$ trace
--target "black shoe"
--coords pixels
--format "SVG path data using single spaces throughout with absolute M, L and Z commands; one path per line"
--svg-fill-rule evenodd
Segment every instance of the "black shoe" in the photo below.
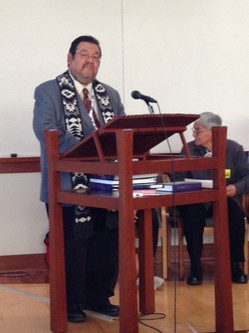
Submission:
M 187 279 L 187 284 L 190 285 L 194 285 L 192 286 L 196 285 L 200 285 L 202 282 L 202 278 L 195 276 L 191 273 L 190 273 Z
M 84 322 L 86 318 L 86 314 L 80 309 L 76 310 L 73 310 L 67 311 L 67 318 L 68 322 L 76 323 L 83 322 Z
M 243 270 L 240 268 L 239 263 L 232 263 L 231 267 L 232 277 L 232 281 L 235 283 L 244 284 L 248 282 L 248 279 L 246 274 L 244 274 Z
M 200 260 L 196 260 L 193 262 L 191 262 L 190 271 L 190 273 L 187 279 L 187 284 L 192 285 L 200 285 L 202 282 L 202 269 Z
M 94 304 L 82 305 L 82 308 L 86 310 L 90 310 L 95 312 L 110 316 L 118 316 L 119 314 L 119 307 L 118 305 L 114 305 L 109 302 L 106 302 L 102 304 Z

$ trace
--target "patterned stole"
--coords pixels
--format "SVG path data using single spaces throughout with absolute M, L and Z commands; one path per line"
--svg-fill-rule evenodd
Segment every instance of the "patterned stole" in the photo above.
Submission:
M 56 78 L 60 89 L 67 131 L 69 132 L 80 140 L 84 137 L 82 122 L 85 119 L 81 119 L 76 90 L 72 79 L 68 71 L 67 71 Z M 75 236 L 77 239 L 88 238 L 92 236 L 94 231 L 93 226 L 93 222 L 90 208 L 83 206 L 75 206 Z M 109 122 L 114 116 L 113 108 L 109 97 L 105 89 L 101 83 L 96 80 L 93 83 L 93 89 L 100 112 L 104 122 L 105 123 Z M 76 173 L 72 175 L 72 189 L 86 188 L 88 184 L 87 178 L 84 174 Z

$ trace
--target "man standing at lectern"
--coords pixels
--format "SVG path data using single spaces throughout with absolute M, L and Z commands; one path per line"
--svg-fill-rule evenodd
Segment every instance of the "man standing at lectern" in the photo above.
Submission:
M 90 134 L 100 126 L 103 125 L 116 116 L 124 115 L 124 109 L 117 91 L 108 85 L 100 82 L 96 79 L 102 55 L 101 48 L 98 40 L 91 36 L 80 36 L 73 41 L 69 50 L 67 61 L 68 65 L 68 70 L 53 79 L 38 86 L 35 91 L 35 99 L 33 127 L 41 146 L 41 169 L 42 175 L 40 199 L 48 205 L 48 184 L 47 165 L 44 138 L 44 130 L 58 130 L 59 140 L 59 153 L 63 153 L 74 146 L 83 138 Z M 68 322 L 81 322 L 85 320 L 84 308 L 112 316 L 119 315 L 119 306 L 110 304 L 109 297 L 113 296 L 118 274 L 118 236 L 117 213 L 101 209 L 78 206 L 63 206 L 63 216 L 65 251 L 66 271 L 67 309 Z M 88 186 L 84 174 L 61 174 L 62 189 L 68 189 Z

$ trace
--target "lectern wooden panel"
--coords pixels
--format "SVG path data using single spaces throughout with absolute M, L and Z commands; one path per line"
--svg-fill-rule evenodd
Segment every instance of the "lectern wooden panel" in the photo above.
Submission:
M 63 242 L 61 204 L 66 203 L 110 209 L 115 209 L 119 211 L 119 253 L 120 333 L 138 333 L 138 306 L 136 280 L 135 253 L 135 235 L 133 217 L 134 210 L 142 210 L 143 219 L 139 249 L 142 253 L 140 264 L 140 273 L 139 310 L 146 315 L 155 311 L 153 281 L 152 238 L 150 225 L 151 219 L 151 209 L 160 207 L 199 202 L 214 202 L 215 269 L 215 303 L 216 333 L 234 333 L 232 306 L 231 281 L 228 239 L 227 212 L 224 174 L 225 162 L 226 127 L 213 128 L 213 139 L 214 145 L 212 158 L 175 157 L 150 155 L 148 149 L 174 133 L 178 133 L 186 145 L 183 134 L 187 125 L 199 117 L 195 115 L 164 115 L 161 121 L 158 115 L 123 117 L 118 118 L 92 134 L 73 149 L 62 156 L 58 155 L 58 136 L 56 132 L 45 132 L 48 157 L 49 182 L 50 224 L 51 252 L 50 280 L 51 298 L 51 328 L 54 333 L 59 333 L 67 330 L 65 286 L 64 258 L 57 254 L 63 252 Z M 183 193 L 133 198 L 132 185 L 132 174 L 157 173 L 165 173 L 172 172 L 172 165 L 175 171 L 212 169 L 214 173 L 214 188 L 190 193 Z M 79 172 L 118 175 L 120 184 L 119 194 L 96 191 L 87 191 L 83 193 L 78 193 L 74 191 L 62 191 L 60 187 L 59 176 L 60 171 L 69 172 Z M 154 139 L 151 142 L 144 144 L 149 137 Z M 222 237 L 219 236 L 222 228 Z
M 198 118 L 198 115 L 188 114 L 164 114 L 162 115 L 123 116 L 116 117 L 97 131 L 85 138 L 76 146 L 64 154 L 63 157 L 66 158 L 80 157 L 85 159 L 94 158 L 105 158 L 103 159 L 114 158 L 118 153 L 115 137 L 115 133 L 120 130 L 132 129 L 133 133 L 133 158 L 142 156 L 158 144 L 177 133 L 182 133 L 186 130 L 186 126 Z M 101 147 L 102 155 L 100 157 L 98 148 Z

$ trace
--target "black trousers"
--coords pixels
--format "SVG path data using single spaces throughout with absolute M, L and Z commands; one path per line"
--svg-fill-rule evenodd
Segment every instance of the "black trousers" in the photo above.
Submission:
M 74 207 L 63 207 L 64 244 L 66 279 L 67 304 L 72 310 L 79 304 L 101 304 L 107 302 L 109 297 L 113 296 L 118 276 L 118 228 L 110 228 L 106 227 L 106 218 L 110 218 L 110 213 L 103 209 L 92 208 L 91 211 L 94 222 L 94 235 L 87 239 L 79 239 L 75 237 L 75 228 Z M 153 211 L 152 227 L 153 235 L 153 251 L 155 256 L 158 237 L 158 231 L 159 223 L 156 211 Z M 118 218 L 117 214 L 112 217 Z M 46 206 L 48 211 L 48 204 Z
M 202 254 L 203 238 L 203 234 L 205 223 L 205 219 L 212 216 L 213 213 L 212 208 L 212 204 L 208 205 L 199 203 L 201 204 L 182 205 L 178 207 L 183 223 L 183 229 L 187 244 L 187 248 L 191 263 L 191 269 L 194 270 L 200 266 L 200 259 Z M 231 198 L 227 198 L 228 215 L 230 250 L 231 263 L 244 262 L 244 235 L 245 231 L 244 220 L 244 215 L 243 211 L 237 202 Z
M 114 291 L 118 276 L 118 228 L 111 229 L 107 229 L 105 225 L 106 215 L 107 211 L 103 209 L 91 209 L 94 222 L 94 235 L 87 239 L 76 239 L 74 231 L 74 207 L 63 207 L 64 236 L 65 250 L 66 283 L 67 299 L 67 304 L 71 307 L 76 304 L 99 304 L 107 302 L 109 297 L 114 296 Z
M 106 228 L 107 210 L 94 208 L 91 211 L 94 222 L 94 235 L 89 238 L 83 239 L 75 236 L 75 211 L 74 207 L 63 207 L 64 248 L 65 260 L 66 286 L 66 291 L 67 307 L 71 310 L 77 309 L 79 304 L 92 304 L 96 305 L 106 303 L 109 297 L 113 296 L 118 276 L 118 228 Z M 48 213 L 48 204 L 46 204 L 46 209 Z

